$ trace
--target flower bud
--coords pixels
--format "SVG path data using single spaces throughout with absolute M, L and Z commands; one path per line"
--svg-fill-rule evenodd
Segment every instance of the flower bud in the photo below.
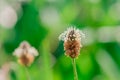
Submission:
M 30 45 L 27 41 L 23 41 L 17 49 L 16 48 L 13 54 L 15 56 L 18 58 L 18 63 L 19 63 L 25 66 L 30 66 L 33 62 L 35 58 L 35 56 L 38 56 L 38 52 L 35 48 L 30 46 Z
M 80 50 L 82 46 L 81 41 L 81 37 L 85 35 L 78 29 L 71 27 L 72 28 L 68 28 L 67 31 L 63 32 L 59 37 L 59 41 L 60 40 L 64 41 L 64 48 L 66 56 L 71 56 L 69 57 L 74 58 L 78 57 L 79 53 L 80 55 Z

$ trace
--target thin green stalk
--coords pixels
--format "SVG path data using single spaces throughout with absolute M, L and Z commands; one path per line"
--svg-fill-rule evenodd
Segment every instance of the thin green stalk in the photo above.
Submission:
M 31 78 L 27 67 L 25 66 L 26 78 L 26 80 L 31 80 Z
M 72 61 L 73 68 L 74 76 L 74 80 L 78 80 L 78 76 L 76 66 L 75 58 L 73 58 Z

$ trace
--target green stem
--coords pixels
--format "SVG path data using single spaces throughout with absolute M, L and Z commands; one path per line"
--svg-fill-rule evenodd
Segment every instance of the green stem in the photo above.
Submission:
M 74 74 L 74 80 L 78 80 L 78 76 L 76 66 L 75 58 L 73 58 L 72 61 L 73 68 Z
M 31 80 L 28 69 L 29 68 L 25 67 L 26 76 L 26 80 Z

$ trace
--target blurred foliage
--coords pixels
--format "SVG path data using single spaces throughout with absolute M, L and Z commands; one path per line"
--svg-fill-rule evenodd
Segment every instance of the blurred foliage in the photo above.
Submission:
M 26 75 L 25 68 L 17 63 L 17 61 L 12 54 L 14 50 L 18 47 L 21 42 L 25 40 L 27 41 L 33 46 L 38 49 L 39 53 L 39 57 L 36 58 L 34 62 L 28 69 L 31 80 L 73 80 L 73 72 L 71 60 L 70 58 L 65 56 L 64 54 L 63 43 L 62 41 L 58 41 L 58 37 L 60 33 L 61 33 L 66 29 L 68 25 L 74 25 L 78 28 L 84 30 L 84 29 L 88 29 L 89 30 L 85 32 L 87 38 L 88 36 L 91 41 L 93 37 L 89 37 L 89 33 L 86 32 L 88 32 L 92 29 L 94 31 L 93 34 L 95 37 L 93 43 L 89 44 L 83 45 L 83 48 L 81 50 L 81 54 L 77 60 L 76 61 L 78 73 L 79 80 L 120 80 L 120 46 L 119 42 L 115 41 L 103 42 L 98 39 L 99 36 L 97 31 L 103 27 L 104 26 L 112 27 L 117 28 L 120 24 L 120 15 L 119 17 L 120 11 L 119 0 L 37 0 L 25 1 L 21 2 L 14 0 L 8 1 L 10 0 L 5 0 L 8 4 L 12 6 L 13 9 L 15 9 L 18 18 L 17 21 L 13 27 L 9 29 L 5 28 L 4 26 L 0 24 L 0 64 L 1 66 L 7 63 L 10 65 L 10 70 L 9 74 L 10 80 L 26 80 Z M 22 9 L 20 14 L 20 9 L 16 10 L 16 8 L 16 7 L 18 7 L 13 5 L 17 5 L 20 4 L 21 8 Z M 105 39 L 108 36 L 104 35 L 103 35 Z M 107 32 L 107 30 L 106 30 L 101 33 L 103 33 Z M 119 8 L 118 10 L 116 9 Z
M 21 41 L 25 40 L 31 43 L 31 45 L 36 46 L 34 47 L 39 48 L 40 43 L 42 39 L 43 38 L 44 38 L 47 32 L 45 28 L 42 27 L 42 25 L 40 25 L 39 19 L 38 10 L 36 10 L 32 4 L 23 4 L 22 6 L 24 14 L 23 15 L 19 21 L 17 23 L 14 29 L 13 28 L 14 33 L 9 35 L 10 37 L 9 36 L 8 42 L 7 40 L 4 45 L 5 45 L 6 52 L 7 50 L 9 53 L 13 53 L 11 52 L 19 45 Z M 13 39 L 9 40 L 11 38 Z

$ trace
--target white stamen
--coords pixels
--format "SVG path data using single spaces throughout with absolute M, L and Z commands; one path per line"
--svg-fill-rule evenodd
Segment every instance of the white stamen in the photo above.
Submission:
M 61 34 L 60 33 L 59 40 L 66 41 L 71 39 L 68 39 L 68 36 L 73 37 L 71 36 L 75 37 L 75 40 L 80 40 L 81 42 L 81 37 L 85 38 L 83 37 L 85 37 L 85 33 L 84 35 L 81 30 L 77 29 L 75 27 L 71 27 L 69 28 Z M 69 35 L 70 32 L 73 31 L 74 29 L 74 34 L 73 35 Z M 73 40 L 73 39 L 72 38 L 72 40 Z

